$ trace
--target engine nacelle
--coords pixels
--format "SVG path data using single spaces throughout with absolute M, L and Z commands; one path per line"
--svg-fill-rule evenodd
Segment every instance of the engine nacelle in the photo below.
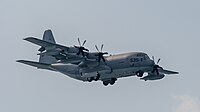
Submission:
M 88 53 L 87 58 L 90 59 L 98 59 L 98 54 L 100 53 L 96 52 L 91 52 L 93 53 Z
M 150 75 L 149 73 L 149 75 L 139 79 L 147 81 L 148 80 L 158 80 L 164 78 L 166 76 L 163 74 L 156 75 L 158 74 L 154 75 L 156 74 Z

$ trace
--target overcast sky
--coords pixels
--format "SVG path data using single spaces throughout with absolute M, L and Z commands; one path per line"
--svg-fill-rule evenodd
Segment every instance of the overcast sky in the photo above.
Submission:
M 200 0 L 104 0 L 0 0 L 0 43 L 1 53 L 0 57 L 1 61 L 0 86 L 0 111 L 3 112 L 95 112 L 187 112 L 200 112 L 200 76 L 199 72 L 200 54 L 199 50 L 200 46 Z M 18 59 L 38 60 L 37 51 L 39 47 L 22 40 L 24 38 L 28 36 L 34 36 L 42 39 L 43 31 L 47 29 L 52 29 L 57 42 L 66 46 L 78 45 L 77 40 L 78 36 L 82 40 L 87 39 L 86 47 L 95 52 L 94 44 L 100 45 L 104 44 L 104 51 L 114 54 L 136 51 L 142 51 L 148 53 L 149 56 L 155 56 L 156 59 L 161 58 L 160 65 L 167 69 L 179 71 L 181 75 L 167 76 L 163 80 L 143 82 L 137 77 L 131 77 L 119 79 L 114 86 L 105 87 L 101 82 L 84 83 L 59 73 L 43 70 L 39 70 L 35 68 L 14 62 Z

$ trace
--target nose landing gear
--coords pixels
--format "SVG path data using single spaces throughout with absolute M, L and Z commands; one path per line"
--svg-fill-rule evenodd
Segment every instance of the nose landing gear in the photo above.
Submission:
M 100 74 L 98 72 L 96 77 L 91 77 L 87 78 L 87 81 L 90 82 L 94 81 L 98 81 L 100 77 Z

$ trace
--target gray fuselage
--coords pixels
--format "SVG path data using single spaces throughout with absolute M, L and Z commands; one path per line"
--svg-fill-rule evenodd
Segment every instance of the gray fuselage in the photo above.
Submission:
M 79 65 L 71 64 L 65 64 L 61 63 L 53 64 L 50 66 L 57 71 L 64 74 L 68 76 L 79 80 L 86 81 L 88 77 L 94 77 L 98 75 L 96 74 L 100 74 L 100 76 L 99 80 L 105 81 L 114 78 L 119 78 L 124 77 L 137 75 L 135 74 L 140 71 L 147 72 L 152 70 L 154 65 L 155 65 L 154 61 L 150 59 L 148 55 L 146 53 L 138 52 L 130 52 L 132 53 L 128 53 L 115 55 L 105 57 L 106 61 L 106 63 L 101 62 L 96 65 L 94 63 L 94 66 L 90 67 L 80 67 Z

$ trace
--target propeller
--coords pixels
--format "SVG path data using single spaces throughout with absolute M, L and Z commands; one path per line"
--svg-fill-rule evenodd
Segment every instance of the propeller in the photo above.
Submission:
M 102 60 L 106 65 L 106 62 L 104 61 L 106 61 L 103 55 L 108 54 L 107 52 L 102 52 L 103 48 L 104 45 L 102 43 L 100 51 L 99 50 L 96 44 L 95 47 L 98 52 L 99 53 L 94 56 L 98 56 L 98 57 L 97 61 L 100 62 Z
M 86 42 L 86 41 L 85 39 L 83 43 L 82 44 L 82 46 L 80 40 L 78 37 L 78 42 L 79 46 L 75 46 L 75 45 L 73 46 L 79 50 L 77 53 L 77 55 L 83 54 L 82 55 L 84 58 L 85 56 L 84 51 L 90 52 L 89 51 L 89 50 L 84 47 L 84 46 Z
M 45 51 L 45 47 L 41 47 L 41 48 L 37 50 L 41 52 Z
M 158 72 L 159 67 L 160 69 L 164 69 L 162 67 L 157 64 L 159 63 L 161 59 L 160 58 L 156 61 L 158 62 L 155 64 L 154 64 L 152 72 L 153 74 L 156 70 L 156 74 L 159 75 L 159 70 Z M 152 56 L 152 58 L 154 62 L 155 63 L 154 56 Z

